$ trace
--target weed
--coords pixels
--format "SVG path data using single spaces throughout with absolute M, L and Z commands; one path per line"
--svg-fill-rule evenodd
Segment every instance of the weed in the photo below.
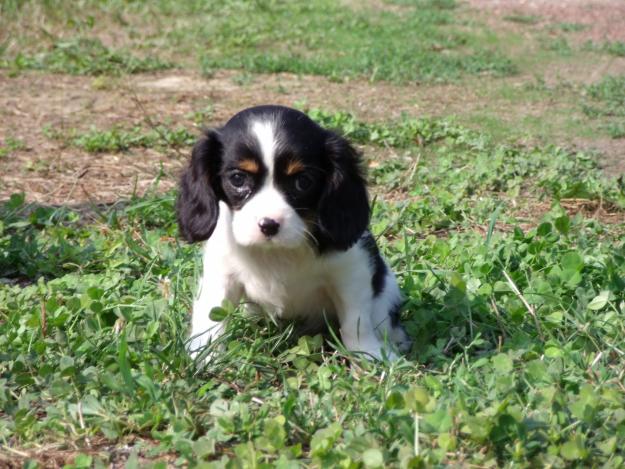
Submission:
M 0 158 L 4 158 L 8 156 L 12 153 L 16 151 L 21 150 L 26 148 L 24 141 L 20 139 L 11 137 L 7 137 L 4 142 L 0 144 Z
M 150 135 L 153 135 L 158 145 L 176 148 L 192 145 L 197 139 L 197 135 L 182 127 L 172 129 L 163 125 L 157 125 L 151 129 Z
M 77 146 L 91 153 L 106 152 L 114 152 L 125 151 L 133 147 L 147 147 L 153 145 L 154 141 L 141 132 L 139 128 L 135 127 L 129 131 L 117 128 L 107 131 L 101 131 L 94 128 L 87 132 L 79 135 L 72 139 L 72 143 Z
M 587 87 L 587 95 L 588 99 L 582 104 L 582 110 L 588 117 L 595 118 L 603 117 L 605 122 L 601 125 L 607 132 L 610 137 L 617 139 L 625 137 L 625 76 L 606 76 L 600 81 Z
M 242 73 L 237 75 L 232 78 L 232 81 L 239 86 L 246 86 L 251 84 L 254 80 L 254 75 L 247 73 Z
M 467 131 L 447 121 L 439 121 L 428 119 L 404 119 L 395 123 L 374 123 L 370 124 L 359 121 L 351 114 L 344 112 L 328 113 L 318 109 L 311 109 L 307 111 L 311 118 L 327 128 L 334 128 L 353 141 L 360 143 L 366 143 L 403 148 L 413 145 L 423 145 Z
M 612 55 L 621 57 L 625 57 L 625 42 L 621 41 L 615 41 L 613 42 L 608 42 L 604 43 L 603 47 L 602 47 L 604 51 Z
M 190 113 L 185 116 L 187 119 L 191 119 L 196 126 L 201 126 L 205 125 L 212 117 L 214 113 L 214 105 L 210 103 L 205 106 Z
M 146 131 L 138 126 L 128 129 L 117 127 L 107 130 L 101 130 L 93 128 L 83 134 L 75 131 L 64 133 L 57 130 L 45 132 L 48 137 L 57 140 L 67 141 L 71 145 L 81 148 L 90 153 L 113 152 L 111 153 L 126 151 L 132 148 L 140 147 L 145 148 L 165 147 L 176 148 L 191 145 L 197 137 L 184 128 L 178 128 L 172 129 L 163 125 L 157 125 Z
M 614 181 L 608 182 L 597 176 L 597 167 L 595 162 L 588 154 L 571 152 L 557 147 L 526 149 L 515 145 L 495 144 L 483 134 L 471 131 L 448 120 L 416 119 L 404 119 L 394 123 L 380 124 L 362 123 L 346 112 L 328 113 L 314 109 L 308 111 L 310 116 L 324 126 L 334 128 L 352 140 L 361 143 L 399 148 L 432 147 L 427 150 L 435 153 L 435 158 L 446 184 L 453 189 L 453 205 L 461 204 L 466 198 L 487 192 L 503 191 L 510 194 L 529 193 L 541 197 L 568 198 L 575 197 L 608 199 L 625 208 L 625 194 L 619 189 Z M 413 173 L 415 183 L 425 177 L 433 178 L 431 167 L 416 167 Z M 382 175 L 388 171 L 378 167 L 373 173 Z M 420 189 L 414 188 L 412 194 L 420 194 Z M 397 165 L 398 161 L 393 161 L 391 165 Z M 465 172 L 469 166 L 471 171 Z
M 588 87 L 587 89 L 589 96 L 596 100 L 606 103 L 610 107 L 625 112 L 625 76 L 606 76 L 599 82 Z
M 388 4 L 389 3 L 400 5 L 407 5 L 419 8 L 432 8 L 444 10 L 450 10 L 455 9 L 458 5 L 456 0 L 388 0 Z
M 596 43 L 592 41 L 589 41 L 584 44 L 584 49 L 596 52 L 601 52 L 620 57 L 625 57 L 625 42 L 621 41 L 608 41 L 601 43 Z
M 614 139 L 618 139 L 625 138 L 625 121 L 620 121 L 616 122 L 611 122 L 606 125 L 608 134 Z
M 588 25 L 580 23 L 574 23 L 562 22 L 554 25 L 556 28 L 562 31 L 567 32 L 579 32 L 584 30 L 588 28 Z
M 24 169 L 30 172 L 45 173 L 50 169 L 51 163 L 48 159 L 42 158 L 33 158 L 26 161 L 24 165 Z
M 535 15 L 526 15 L 517 13 L 515 14 L 507 15 L 503 17 L 504 20 L 516 23 L 530 25 L 534 25 L 540 22 L 541 18 Z
M 564 56 L 570 56 L 573 52 L 573 50 L 567 39 L 561 36 L 560 37 L 550 38 L 552 37 L 542 39 L 541 43 L 543 48 L 549 51 L 555 52 L 559 55 Z

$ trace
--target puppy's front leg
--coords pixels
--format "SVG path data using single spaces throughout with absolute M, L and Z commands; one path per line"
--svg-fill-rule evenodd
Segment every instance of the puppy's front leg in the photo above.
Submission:
M 380 340 L 376 333 L 372 323 L 372 308 L 373 304 L 368 291 L 358 293 L 353 291 L 343 296 L 343 311 L 339 313 L 339 318 L 341 330 L 341 336 L 344 344 L 348 350 L 356 352 L 363 352 L 369 356 L 379 360 L 383 358 L 382 349 L 387 359 L 394 360 L 399 357 L 388 347 L 384 347 L 384 343 Z
M 226 299 L 235 304 L 239 302 L 241 295 L 241 290 L 240 286 L 233 284 L 225 274 L 216 272 L 211 272 L 206 269 L 203 277 L 200 282 L 200 289 L 199 294 L 193 305 L 192 323 L 191 340 L 189 344 L 189 351 L 194 358 L 207 345 L 217 339 L 223 331 L 224 323 L 213 321 L 210 317 L 210 313 L 213 308 L 221 306 Z

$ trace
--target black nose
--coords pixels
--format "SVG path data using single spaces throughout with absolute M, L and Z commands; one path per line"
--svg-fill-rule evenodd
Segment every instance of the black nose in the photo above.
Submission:
M 265 236 L 270 237 L 276 235 L 278 232 L 280 225 L 278 222 L 270 218 L 261 218 L 258 223 L 260 230 Z

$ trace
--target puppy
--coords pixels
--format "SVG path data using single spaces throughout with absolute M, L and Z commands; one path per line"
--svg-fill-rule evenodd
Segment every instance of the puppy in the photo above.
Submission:
M 308 331 L 323 328 L 327 318 L 338 321 L 342 341 L 348 350 L 363 353 L 377 359 L 397 357 L 396 350 L 405 351 L 410 342 L 399 322 L 399 310 L 402 300 L 395 276 L 380 255 L 374 239 L 368 229 L 370 210 L 366 186 L 357 151 L 342 137 L 321 127 L 301 112 L 285 107 L 268 105 L 245 109 L 234 116 L 221 128 L 206 131 L 194 147 L 189 166 L 182 175 L 176 209 L 181 235 L 188 242 L 205 241 L 203 253 L 203 274 L 193 309 L 190 352 L 196 354 L 222 332 L 223 324 L 210 320 L 209 312 L 227 299 L 236 305 L 243 298 L 278 318 L 302 321 Z

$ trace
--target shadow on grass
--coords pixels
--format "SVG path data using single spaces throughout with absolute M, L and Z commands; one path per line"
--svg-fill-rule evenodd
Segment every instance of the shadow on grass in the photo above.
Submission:
M 132 245 L 133 230 L 155 226 L 174 230 L 173 207 L 173 194 L 151 198 L 138 198 L 118 201 L 108 204 L 47 205 L 27 204 L 23 194 L 15 194 L 7 201 L 0 202 L 0 283 L 26 285 L 33 283 L 39 278 L 55 278 L 71 272 L 92 273 L 101 271 L 107 256 L 103 243 L 110 232 L 128 225 L 123 234 Z

